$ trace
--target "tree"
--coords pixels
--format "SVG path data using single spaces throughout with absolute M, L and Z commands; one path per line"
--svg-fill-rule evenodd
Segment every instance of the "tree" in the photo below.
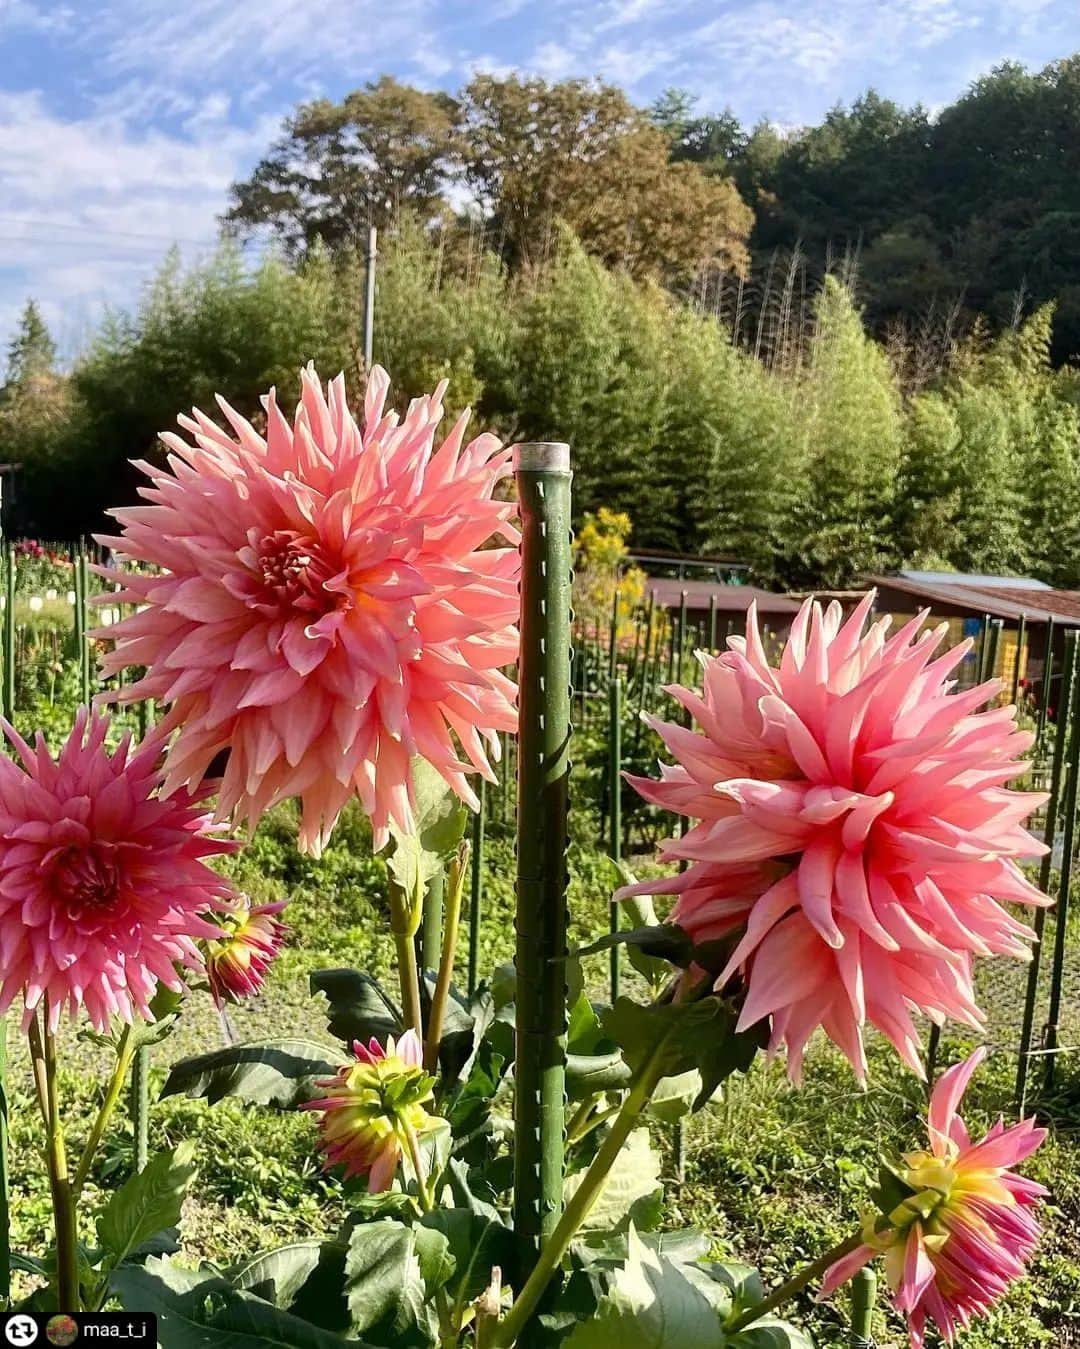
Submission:
M 383 229 L 406 209 L 426 220 L 445 210 L 445 193 L 457 162 L 457 104 L 445 93 L 427 93 L 385 76 L 347 95 L 340 104 L 323 98 L 302 106 L 286 123 L 284 134 L 246 181 L 234 184 L 226 223 L 242 234 L 263 227 L 271 228 L 292 255 L 302 253 L 318 241 L 335 250 L 357 244 L 372 224 Z
M 9 345 L 7 366 L 3 396 L 11 396 L 16 389 L 24 389 L 32 383 L 51 376 L 55 372 L 56 346 L 35 301 L 31 298 L 23 309 L 15 336 Z
M 668 138 L 615 87 L 575 79 L 551 84 L 539 79 L 497 79 L 483 74 L 472 81 L 462 97 L 462 131 L 466 176 L 512 263 L 534 266 L 552 253 L 559 219 L 572 228 L 589 253 L 638 277 L 678 278 L 693 274 L 702 264 L 717 263 L 741 271 L 746 262 L 745 243 L 753 218 L 731 182 L 705 176 L 695 164 L 671 164 Z

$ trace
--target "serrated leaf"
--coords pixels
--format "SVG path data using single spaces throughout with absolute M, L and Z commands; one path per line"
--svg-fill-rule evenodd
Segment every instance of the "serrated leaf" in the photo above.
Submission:
M 631 1228 L 628 1236 L 628 1260 L 612 1273 L 606 1292 L 599 1300 L 594 1317 L 576 1326 L 565 1342 L 565 1349 L 693 1349 L 724 1349 L 725 1338 L 718 1315 L 706 1299 L 685 1276 L 680 1267 L 649 1249 Z
M 356 1226 L 351 1234 L 345 1262 L 345 1292 L 354 1332 L 361 1334 L 380 1326 L 386 1326 L 396 1334 L 424 1323 L 426 1316 L 426 1292 L 413 1229 L 390 1219 Z
M 620 946 L 639 951 L 649 958 L 666 962 L 667 966 L 686 968 L 694 961 L 695 944 L 687 932 L 676 924 L 659 923 L 633 929 L 605 934 L 592 942 L 573 951 L 574 957 L 582 957 Z
M 609 1171 L 599 1195 L 583 1225 L 583 1230 L 612 1229 L 627 1218 L 636 1203 L 660 1189 L 661 1158 L 652 1146 L 647 1129 L 637 1129 L 632 1132 Z M 564 1188 L 564 1197 L 568 1200 L 579 1188 L 585 1173 L 577 1172 L 567 1177 Z
M 141 1172 L 135 1173 L 114 1193 L 97 1223 L 98 1238 L 108 1255 L 110 1266 L 118 1266 L 137 1248 L 165 1229 L 173 1228 L 179 1221 L 184 1198 L 198 1170 L 195 1160 L 196 1144 L 190 1140 L 182 1143 L 174 1150 L 156 1155 Z
M 312 993 L 325 995 L 328 1005 L 328 1031 L 351 1048 L 353 1041 L 359 1040 L 365 1045 L 372 1036 L 384 1044 L 388 1035 L 398 1036 L 403 1027 L 401 1013 L 392 999 L 372 976 L 347 968 L 317 970 L 310 975 L 309 984 Z
M 643 976 L 653 989 L 661 988 L 671 972 L 669 964 L 665 959 L 649 954 L 640 946 L 630 943 L 627 947 L 627 958 L 632 967 Z M 628 925 L 635 929 L 656 928 L 660 923 L 651 895 L 635 895 L 619 901 L 619 905 L 629 920 Z M 619 866 L 625 884 L 635 884 L 635 878 L 623 864 Z
M 466 1208 L 438 1209 L 422 1218 L 421 1229 L 432 1229 L 444 1236 L 452 1261 L 452 1268 L 447 1280 L 455 1308 L 460 1311 L 470 1304 L 489 1285 L 492 1268 L 497 1265 L 502 1270 L 503 1282 L 513 1284 L 516 1259 L 513 1235 L 509 1228 L 494 1216 L 482 1216 Z
M 392 821 L 389 827 L 391 838 L 386 851 L 387 867 L 391 876 L 407 897 L 415 896 L 442 867 L 446 858 L 455 850 L 464 835 L 469 812 L 440 774 L 424 759 L 415 756 L 410 763 L 413 784 L 415 833 L 405 833 Z
M 304 1241 L 290 1244 L 261 1254 L 230 1269 L 228 1277 L 231 1284 L 324 1329 L 339 1332 L 349 1329 L 349 1317 L 342 1290 L 343 1286 L 346 1245 L 341 1242 Z
M 782 1321 L 766 1318 L 733 1337 L 729 1341 L 731 1349 L 814 1349 L 813 1340 L 799 1328 Z
M 662 1044 L 661 1067 L 663 1076 L 676 1076 L 697 1068 L 702 1080 L 701 1089 L 691 1108 L 698 1110 L 710 1100 L 719 1085 L 735 1071 L 746 1072 L 756 1054 L 767 1042 L 767 1023 L 763 1022 L 741 1033 L 735 1031 L 738 1013 L 725 1001 L 713 995 L 693 1002 L 640 1005 L 627 998 L 621 998 L 603 1015 L 602 1024 L 607 1034 L 622 1047 L 624 1057 L 635 1072 Z
M 267 1042 L 233 1045 L 183 1060 L 173 1066 L 161 1094 L 165 1097 L 178 1094 L 205 1099 L 212 1104 L 226 1097 L 234 1097 L 253 1103 L 287 1110 L 318 1095 L 317 1079 L 333 1076 L 339 1067 L 327 1057 L 328 1049 L 314 1042 L 301 1039 L 281 1039 Z
M 702 1087 L 701 1075 L 697 1069 L 692 1069 L 687 1072 L 663 1079 L 654 1091 L 647 1106 L 647 1115 L 664 1123 L 673 1124 L 693 1110 L 694 1103 L 700 1095 Z

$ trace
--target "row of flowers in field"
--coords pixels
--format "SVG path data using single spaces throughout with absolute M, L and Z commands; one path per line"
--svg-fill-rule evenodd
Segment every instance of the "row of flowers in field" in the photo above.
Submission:
M 70 1174 L 56 1093 L 56 1033 L 65 1011 L 101 1034 L 159 1019 L 162 989 L 179 996 L 203 972 L 219 1003 L 255 993 L 283 938 L 278 907 L 251 907 L 210 864 L 239 845 L 223 833 L 237 819 L 252 827 L 281 800 L 301 801 L 300 846 L 318 854 L 351 797 L 362 802 L 379 849 L 419 838 L 418 761 L 469 807 L 477 806 L 471 775 L 495 781 L 501 733 L 516 730 L 515 684 L 502 672 L 518 657 L 519 554 L 513 504 L 496 494 L 511 456 L 490 434 L 465 443 L 465 416 L 436 449 L 443 385 L 399 418 L 385 411 L 388 377 L 371 371 L 361 426 L 352 418 L 341 377 L 324 390 L 310 369 L 292 423 L 267 396 L 265 435 L 222 402 L 228 432 L 201 413 L 179 419 L 190 439 L 167 433 L 165 467 L 145 466 L 144 504 L 120 510 L 104 604 L 130 611 L 92 634 L 108 646 L 103 673 L 140 672 L 113 697 L 155 700 L 165 716 L 144 743 L 108 749 L 108 719 L 84 709 L 59 756 L 7 729 L 18 760 L 0 760 L 0 1010 L 21 1001 L 47 1124 L 57 1231 L 57 1303 L 66 1312 L 87 1301 L 72 1214 L 118 1093 L 107 1093 L 102 1121 Z M 864 1028 L 876 1027 L 913 1072 L 922 1073 L 916 1014 L 980 1029 L 971 965 L 977 955 L 1026 956 L 1033 933 L 1005 906 L 1046 904 L 1019 866 L 1043 851 L 1022 824 L 1043 797 L 1009 789 L 1031 744 L 1010 707 L 979 711 L 998 685 L 956 692 L 954 676 L 968 645 L 941 652 L 944 632 L 916 619 L 891 635 L 867 596 L 846 619 L 839 605 L 805 604 L 777 667 L 768 662 L 753 614 L 723 655 L 702 657 L 702 690 L 669 690 L 697 725 L 653 722 L 674 762 L 633 785 L 651 802 L 691 822 L 660 854 L 682 870 L 626 889 L 623 897 L 675 896 L 666 927 L 688 943 L 645 1012 L 662 1030 L 639 1054 L 621 1034 L 626 1008 L 602 1022 L 623 1050 L 630 1078 L 597 1090 L 596 1127 L 610 1130 L 507 1312 L 496 1277 L 487 1303 L 432 1293 L 439 1343 L 510 1344 L 531 1320 L 658 1082 L 731 1045 L 732 1061 L 706 1082 L 749 1064 L 759 1046 L 784 1054 L 796 1080 L 809 1038 L 821 1028 L 865 1078 Z M 827 1261 L 826 1293 L 879 1253 L 917 1346 L 929 1316 L 948 1340 L 1021 1274 L 1039 1233 L 1030 1212 L 1042 1191 L 1012 1170 L 1045 1136 L 1029 1120 L 973 1145 L 956 1111 L 978 1055 L 944 1074 L 931 1099 L 929 1149 L 894 1164 L 863 1229 Z M 436 1140 L 451 1129 L 452 1082 L 440 1068 L 439 1024 L 454 956 L 451 936 L 433 990 L 421 999 L 414 945 L 426 877 L 400 870 L 394 913 L 402 999 L 398 1030 L 353 1045 L 353 1056 L 300 1104 L 319 1113 L 327 1164 L 367 1178 L 372 1195 L 402 1186 L 424 1223 L 450 1191 Z M 770 1298 L 728 1306 L 717 1333 L 740 1345 L 799 1278 Z M 136 1040 L 123 1031 L 116 1061 L 121 1081 Z

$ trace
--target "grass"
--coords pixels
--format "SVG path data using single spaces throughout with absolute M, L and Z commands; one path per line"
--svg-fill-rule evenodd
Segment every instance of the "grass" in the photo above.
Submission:
M 751 1260 L 772 1283 L 852 1230 L 859 1220 L 879 1150 L 918 1145 L 924 1090 L 882 1042 L 871 1043 L 872 1088 L 860 1093 L 844 1060 L 821 1042 L 810 1053 L 801 1090 L 788 1083 L 780 1063 L 761 1063 L 688 1124 L 685 1181 L 669 1186 L 664 1225 L 697 1224 L 712 1236 L 717 1254 Z M 333 1231 L 347 1210 L 349 1198 L 338 1179 L 321 1171 L 315 1146 L 316 1124 L 310 1116 L 171 1098 L 153 1106 L 151 1148 L 196 1136 L 203 1170 L 182 1222 L 184 1257 L 226 1263 L 299 1236 Z M 329 1044 L 319 1004 L 308 995 L 308 975 L 318 967 L 351 965 L 386 977 L 391 967 L 382 862 L 371 857 L 367 824 L 351 809 L 321 861 L 302 858 L 294 848 L 295 814 L 283 808 L 266 820 L 250 846 L 233 863 L 237 880 L 258 899 L 288 896 L 291 938 L 261 997 L 232 1015 L 240 1039 L 298 1033 Z M 1027 1349 L 1038 1344 L 1080 1347 L 1080 1083 L 1066 1057 L 1059 1092 L 1045 1105 L 1052 1137 L 1027 1169 L 1051 1188 L 1046 1239 L 1028 1278 L 993 1315 L 961 1341 L 967 1349 Z M 41 1132 L 18 1035 L 13 1030 L 12 1169 L 15 1246 L 40 1254 L 49 1210 L 38 1152 Z M 968 1095 L 970 1123 L 987 1125 L 999 1110 L 1009 1114 L 1015 1060 L 1007 1050 L 1022 974 L 1003 982 L 996 974 L 983 984 L 1002 1043 Z M 481 970 L 512 958 L 512 845 L 496 799 L 488 844 Z M 570 861 L 575 941 L 606 929 L 612 867 L 590 843 L 596 819 L 575 816 Z M 80 1145 L 104 1088 L 105 1057 L 95 1045 L 65 1032 L 61 1092 L 72 1143 Z M 161 1088 L 169 1062 L 222 1042 L 221 1023 L 205 991 L 188 998 L 177 1033 L 153 1050 L 152 1087 Z M 103 1198 L 132 1168 L 133 1145 L 127 1114 L 122 1111 L 92 1177 L 91 1200 Z M 843 1295 L 821 1308 L 805 1298 L 793 1311 L 826 1347 L 843 1343 L 845 1302 Z M 882 1346 L 905 1343 L 900 1320 L 882 1311 L 877 1329 Z M 601 997 L 606 976 L 606 956 L 587 961 L 589 983 Z M 946 1035 L 941 1062 L 953 1061 L 970 1046 Z M 671 1135 L 656 1131 L 671 1172 Z

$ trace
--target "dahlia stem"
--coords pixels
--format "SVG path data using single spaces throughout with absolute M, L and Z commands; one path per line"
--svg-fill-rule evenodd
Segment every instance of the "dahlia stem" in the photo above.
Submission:
M 74 1195 L 77 1200 L 85 1183 L 98 1148 L 117 1105 L 135 1055 L 136 1049 L 131 1025 L 127 1025 L 122 1033 L 117 1050 L 117 1060 L 103 1101 L 79 1159 L 72 1186 Z
M 745 1310 L 725 1327 L 728 1334 L 732 1335 L 746 1328 L 793 1297 L 808 1285 L 824 1275 L 835 1262 L 852 1252 L 864 1242 L 862 1232 L 857 1232 L 832 1248 L 784 1283 L 765 1299 Z
M 48 1003 L 42 1009 L 40 1026 L 37 1017 L 30 1023 L 29 1038 L 35 1077 L 46 1122 L 46 1157 L 52 1197 L 55 1230 L 58 1310 L 68 1313 L 80 1312 L 77 1241 L 74 1199 L 69 1176 L 64 1136 L 59 1113 L 55 1035 L 48 1028 Z
M 590 1213 L 602 1190 L 611 1168 L 633 1130 L 637 1127 L 656 1087 L 665 1075 L 665 1051 L 671 1030 L 656 1045 L 641 1067 L 628 1092 L 608 1133 L 577 1189 L 566 1204 L 558 1223 L 541 1250 L 533 1270 L 492 1340 L 497 1349 L 509 1349 L 523 1332 L 553 1277 L 559 1268 L 575 1235 Z
M 415 1128 L 403 1117 L 398 1118 L 404 1133 L 417 1184 L 417 1191 L 421 1208 L 425 1214 L 433 1212 L 435 1205 L 429 1186 L 426 1168 Z M 446 1296 L 445 1288 L 440 1287 L 435 1293 L 435 1300 L 440 1329 L 440 1349 L 452 1349 L 458 1342 L 458 1335 Z
M 403 1017 L 405 1028 L 414 1030 L 418 1037 L 423 1036 L 421 999 L 415 935 L 415 906 L 411 906 L 402 890 L 391 881 L 390 892 L 391 923 L 398 963 L 398 973 L 402 1002 Z
M 459 935 L 463 893 L 470 851 L 468 841 L 463 841 L 450 864 L 443 919 L 443 940 L 439 970 L 430 1008 L 424 1054 L 424 1065 L 428 1072 L 433 1072 L 437 1064 L 453 972 Z

